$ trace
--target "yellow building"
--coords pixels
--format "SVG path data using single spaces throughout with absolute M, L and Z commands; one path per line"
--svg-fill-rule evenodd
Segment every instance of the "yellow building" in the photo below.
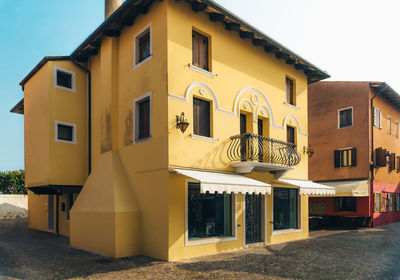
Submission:
M 335 190 L 308 181 L 307 138 L 307 84 L 327 78 L 327 74 L 212 1 L 172 1 L 126 0 L 123 4 L 106 0 L 106 13 L 111 15 L 69 56 L 44 58 L 21 83 L 25 97 L 12 111 L 25 114 L 25 143 L 26 183 L 29 189 L 29 227 L 70 236 L 71 245 L 108 256 L 121 257 L 142 254 L 168 260 L 181 259 L 239 249 L 252 244 L 270 244 L 308 237 L 308 195 L 331 195 Z

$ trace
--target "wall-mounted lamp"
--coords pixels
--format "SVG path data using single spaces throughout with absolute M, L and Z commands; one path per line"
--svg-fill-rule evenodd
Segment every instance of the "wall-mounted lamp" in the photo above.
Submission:
M 185 119 L 184 114 L 184 112 L 182 112 L 180 116 L 176 115 L 176 128 L 178 128 L 180 129 L 182 133 L 184 133 L 189 125 L 189 122 Z
M 315 152 L 312 150 L 311 146 L 303 146 L 303 154 L 306 154 L 311 158 Z

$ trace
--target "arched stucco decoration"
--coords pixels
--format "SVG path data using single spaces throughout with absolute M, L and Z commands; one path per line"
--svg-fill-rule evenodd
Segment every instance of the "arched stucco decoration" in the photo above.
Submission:
M 257 111 L 253 111 L 255 115 L 254 116 L 255 121 L 256 121 L 257 115 L 261 109 L 262 108 L 266 109 L 267 113 L 268 113 L 269 123 L 270 125 L 279 128 L 283 128 L 275 124 L 272 108 L 268 100 L 264 94 L 259 90 L 257 88 L 251 87 L 246 87 L 241 90 L 240 90 L 235 99 L 233 107 L 233 111 L 235 116 L 238 116 L 238 112 L 239 104 L 240 97 L 246 92 L 251 91 L 256 93 L 260 97 L 261 97 L 263 101 L 264 99 L 265 105 L 259 105 Z
M 223 109 L 219 107 L 219 104 L 216 95 L 212 89 L 211 88 L 211 87 L 206 84 L 202 82 L 196 81 L 198 82 L 193 82 L 187 89 L 184 98 L 168 93 L 168 96 L 173 99 L 180 101 L 185 101 L 183 102 L 189 103 L 189 100 L 191 92 L 195 87 L 201 87 L 206 89 L 211 95 L 214 101 L 216 111 L 224 113 L 229 115 L 233 115 L 233 113 Z
M 257 122 L 257 118 L 256 111 L 253 105 L 249 99 L 245 98 L 243 98 L 239 103 L 238 107 L 240 108 L 242 104 L 242 103 L 246 102 L 246 104 L 249 104 L 252 109 L 253 122 Z
M 290 114 L 286 115 L 286 116 L 283 121 L 283 126 L 281 127 L 285 128 L 288 120 L 290 119 L 288 118 L 290 118 L 295 121 L 297 129 L 298 129 L 298 134 L 302 135 L 303 136 L 308 136 L 308 134 L 302 132 L 300 126 L 299 122 L 295 116 L 291 114 Z

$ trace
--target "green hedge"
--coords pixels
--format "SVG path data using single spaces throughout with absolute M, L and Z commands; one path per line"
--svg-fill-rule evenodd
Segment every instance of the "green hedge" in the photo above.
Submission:
M 27 190 L 25 187 L 25 183 L 24 170 L 13 170 L 15 171 L 0 172 L 0 194 L 27 194 Z

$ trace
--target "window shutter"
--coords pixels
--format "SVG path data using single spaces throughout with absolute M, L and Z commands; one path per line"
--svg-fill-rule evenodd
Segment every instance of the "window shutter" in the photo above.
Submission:
M 385 200 L 382 193 L 381 192 L 380 199 L 380 211 L 378 212 L 384 212 L 385 207 L 384 206 L 384 200 Z
M 382 113 L 378 108 L 379 114 L 379 127 L 381 130 L 382 126 Z
M 379 212 L 379 208 L 378 210 L 379 207 L 378 198 L 378 193 L 374 193 L 374 212 Z
M 199 58 L 199 34 L 193 31 L 192 34 L 192 64 L 198 67 L 200 67 Z
M 400 156 L 398 156 L 396 157 L 397 161 L 396 159 L 397 163 L 396 164 L 397 166 L 397 167 L 396 171 L 399 172 L 400 172 Z
M 395 168 L 395 160 L 396 158 L 395 153 L 393 153 L 390 155 L 389 162 L 389 168 L 390 170 L 394 170 Z
M 210 103 L 206 101 L 200 99 L 194 98 L 193 101 L 193 118 L 194 134 L 203 136 L 208 137 L 210 137 Z
M 351 151 L 351 166 L 356 166 L 357 161 L 356 148 L 352 148 Z
M 380 158 L 381 164 L 382 167 L 386 167 L 387 164 L 386 157 L 387 150 L 386 149 L 382 149 L 381 156 L 381 160 Z
M 380 159 L 381 161 L 381 157 L 382 149 L 381 147 L 377 148 L 375 150 L 375 167 L 379 167 L 381 164 Z
M 209 65 L 208 56 L 208 38 L 204 36 L 200 36 L 199 41 L 199 57 L 200 67 L 203 69 L 208 71 L 209 70 L 208 63 Z
M 375 107 L 373 107 L 373 124 L 376 128 L 377 126 L 377 108 Z
M 340 166 L 340 155 L 341 151 L 339 150 L 335 150 L 334 153 L 334 166 L 335 168 L 339 168 Z

